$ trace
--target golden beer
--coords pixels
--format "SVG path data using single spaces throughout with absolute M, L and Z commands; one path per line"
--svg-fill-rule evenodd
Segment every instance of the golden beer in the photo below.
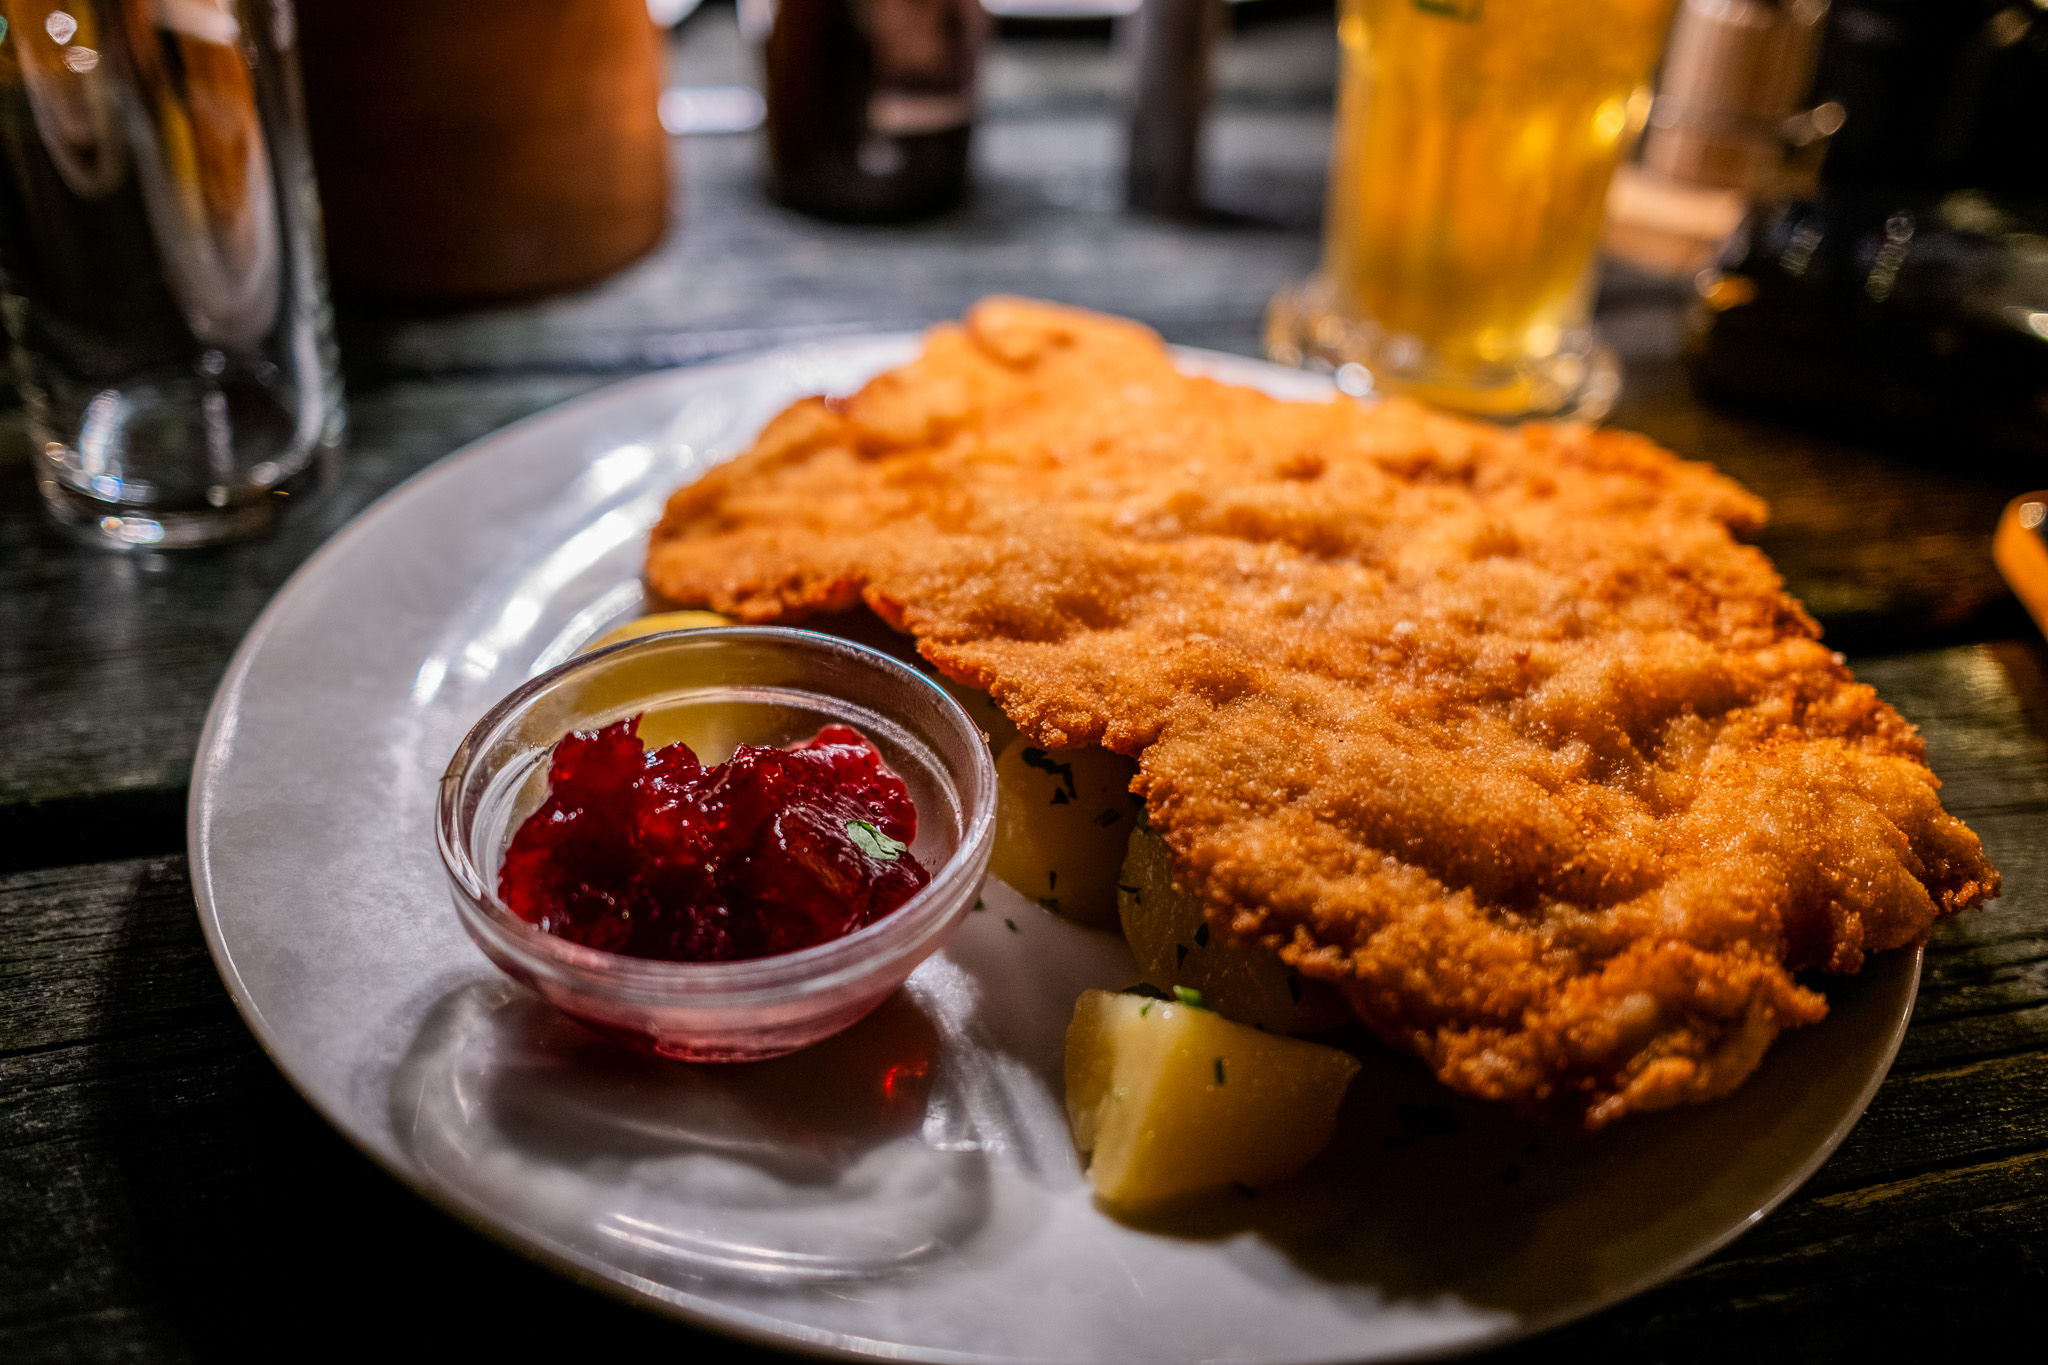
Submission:
M 1295 352 L 1364 364 L 1378 384 L 1463 410 L 1509 416 L 1581 407 L 1596 359 L 1588 325 L 1596 248 L 1612 171 L 1648 118 L 1649 79 L 1668 25 L 1673 0 L 1344 0 L 1339 26 L 1343 63 L 1322 278 L 1295 296 Z M 1273 350 L 1283 356 L 1286 302 L 1276 301 Z

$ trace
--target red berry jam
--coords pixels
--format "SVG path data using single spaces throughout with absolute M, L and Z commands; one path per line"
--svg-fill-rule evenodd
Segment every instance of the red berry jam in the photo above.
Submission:
M 573 733 L 558 742 L 552 754 L 549 798 L 517 830 L 500 871 L 499 894 L 515 913 L 545 931 L 584 945 L 639 958 L 719 962 L 790 952 L 844 936 L 889 914 L 928 883 L 929 873 L 909 852 L 918 819 L 906 786 L 867 739 L 849 726 L 831 725 L 789 749 L 742 744 L 725 763 L 705 768 L 685 743 L 646 752 L 633 717 L 593 732 Z

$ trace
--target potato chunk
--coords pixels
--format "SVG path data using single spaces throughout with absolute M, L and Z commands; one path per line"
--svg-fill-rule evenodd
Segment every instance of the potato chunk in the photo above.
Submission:
M 1300 1170 L 1333 1136 L 1339 1104 L 1360 1064 L 1348 1054 L 1318 1044 L 1266 1034 L 1186 1003 L 1091 990 L 1080 997 L 1067 1037 L 1065 1073 L 1068 1112 L 1077 1147 L 1093 1154 L 1088 1176 L 1097 1194 L 1109 1203 L 1135 1208 L 1234 1183 L 1256 1188 L 1278 1182 Z
M 1173 886 L 1173 856 L 1164 841 L 1146 828 L 1132 831 L 1118 886 L 1118 908 L 1123 931 L 1145 981 L 1170 993 L 1176 985 L 1200 990 L 1210 1007 L 1230 1019 L 1287 1035 L 1314 1032 L 1344 1024 L 1354 1017 L 1340 994 L 1331 986 L 1302 978 L 1269 952 L 1232 946 L 1213 933 L 1199 901 Z
M 989 871 L 1023 894 L 1068 919 L 1096 928 L 1117 927 L 1117 878 L 1139 806 L 1128 787 L 1137 769 L 1132 761 L 1102 748 L 1048 751 L 1019 736 L 997 754 L 999 809 Z

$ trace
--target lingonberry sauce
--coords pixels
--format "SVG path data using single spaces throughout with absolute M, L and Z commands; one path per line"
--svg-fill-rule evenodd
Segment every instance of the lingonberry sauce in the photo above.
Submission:
M 895 910 L 929 881 L 929 874 L 909 851 L 918 818 L 906 787 L 864 735 L 845 725 L 828 725 L 812 740 L 786 748 L 741 745 L 725 763 L 707 767 L 681 742 L 648 753 L 637 734 L 638 716 L 594 731 L 573 733 L 558 742 L 551 757 L 549 798 L 517 830 L 500 871 L 499 896 L 522 918 L 548 932 L 591 947 L 642 958 L 688 961 L 730 961 L 794 951 L 850 934 Z

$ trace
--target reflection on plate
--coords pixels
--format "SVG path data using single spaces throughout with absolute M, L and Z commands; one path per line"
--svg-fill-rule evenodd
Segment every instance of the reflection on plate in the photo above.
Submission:
M 1069 926 L 995 882 L 959 936 L 874 1017 L 817 1050 L 758 1066 L 690 1068 L 616 1053 L 503 980 L 464 938 L 447 903 L 429 832 L 436 778 L 460 736 L 503 693 L 639 610 L 642 541 L 670 489 L 739 449 L 782 404 L 811 391 L 842 392 L 913 351 L 913 338 L 879 337 L 836 342 L 618 385 L 489 437 L 397 491 L 336 538 L 279 595 L 242 647 L 216 700 L 195 773 L 191 834 L 195 886 L 215 959 L 246 1017 L 287 1074 L 346 1135 L 413 1186 L 523 1247 L 697 1322 L 830 1353 L 944 1360 L 1298 1362 L 1393 1357 L 1495 1342 L 1596 1308 L 1672 1274 L 1746 1228 L 1808 1175 L 1860 1114 L 1895 1051 L 1917 985 L 1918 955 L 1887 954 L 1859 978 L 1827 982 L 1833 1017 L 1785 1038 L 1731 1100 L 1631 1119 L 1593 1140 L 1541 1127 L 1446 1092 L 1415 1062 L 1369 1043 L 1335 1143 L 1300 1179 L 1256 1197 L 1229 1192 L 1163 1220 L 1121 1221 L 1093 1205 L 1067 1136 L 1059 1078 L 1064 1027 L 1080 990 L 1128 985 L 1137 973 L 1119 939 Z M 1323 380 L 1228 357 L 1188 353 L 1187 366 L 1296 397 L 1328 391 Z
M 650 1280 L 685 1282 L 692 1276 L 778 1283 L 865 1279 L 895 1273 L 960 1245 L 987 1219 L 987 1158 L 971 1134 L 949 1069 L 938 1066 L 932 1021 L 900 991 L 857 1030 L 789 1058 L 749 1066 L 681 1067 L 618 1049 L 510 982 L 472 982 L 448 994 L 429 1016 L 392 1088 L 393 1119 L 407 1134 L 411 1154 L 437 1182 Z

